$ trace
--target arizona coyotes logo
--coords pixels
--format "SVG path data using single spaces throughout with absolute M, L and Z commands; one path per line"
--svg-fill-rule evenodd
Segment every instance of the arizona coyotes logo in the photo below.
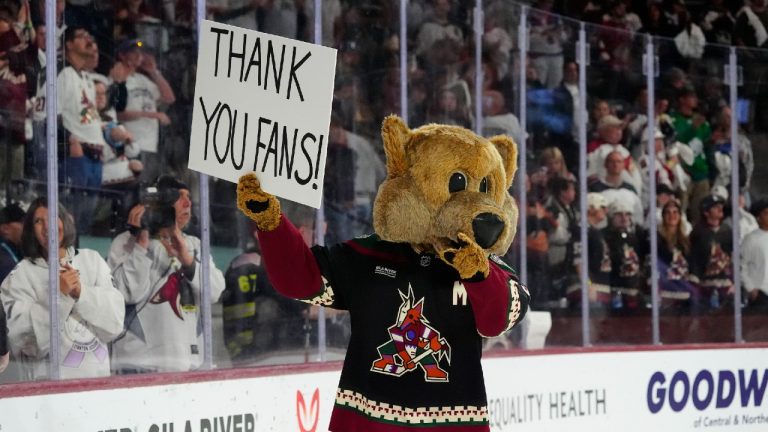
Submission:
M 633 277 L 637 275 L 639 271 L 640 267 L 640 260 L 634 248 L 627 244 L 623 244 L 623 248 L 622 261 L 620 269 L 620 277 Z
M 296 397 L 296 412 L 297 420 L 300 432 L 316 432 L 316 430 L 319 418 L 319 406 L 320 402 L 319 397 L 319 389 L 315 389 L 313 394 L 308 413 L 303 394 L 297 390 Z
M 687 277 L 689 272 L 688 263 L 683 253 L 679 248 L 675 247 L 673 250 L 673 256 L 672 260 L 668 269 L 667 275 L 668 279 L 673 280 L 682 280 Z
M 724 251 L 719 243 L 713 242 L 712 241 L 710 249 L 710 256 L 705 271 L 705 276 L 711 277 L 724 273 L 728 274 L 730 269 L 730 256 Z
M 440 367 L 439 361 L 445 358 L 450 366 L 450 346 L 446 340 L 440 336 L 439 332 L 429 325 L 429 322 L 423 314 L 424 310 L 424 298 L 416 302 L 409 284 L 408 295 L 399 292 L 402 301 L 395 324 L 388 328 L 390 340 L 377 347 L 379 358 L 373 362 L 371 371 L 399 377 L 408 372 L 415 371 L 418 365 L 424 372 L 426 382 L 439 382 L 448 381 L 448 373 Z
M 188 298 L 192 295 L 189 291 L 189 286 L 184 284 L 183 277 L 179 271 L 170 274 L 164 284 L 150 300 L 151 304 L 161 304 L 167 302 L 175 314 L 179 319 L 183 320 L 182 312 L 195 312 L 196 308 L 193 302 L 186 301 L 182 302 L 182 295 Z

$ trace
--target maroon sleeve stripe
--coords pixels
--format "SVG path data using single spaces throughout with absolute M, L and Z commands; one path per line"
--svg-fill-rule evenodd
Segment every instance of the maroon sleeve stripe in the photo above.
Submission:
M 258 237 L 269 280 L 277 291 L 284 295 L 294 298 L 309 298 L 319 294 L 323 287 L 320 270 L 310 249 L 305 243 L 301 234 L 296 228 L 285 216 L 281 214 L 281 222 L 275 230 L 268 232 L 258 231 Z

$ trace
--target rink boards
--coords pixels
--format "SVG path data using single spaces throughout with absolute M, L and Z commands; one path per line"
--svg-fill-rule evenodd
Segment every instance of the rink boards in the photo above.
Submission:
M 682 431 L 716 430 L 721 431 L 768 431 L 768 345 L 732 345 L 725 348 L 687 346 L 682 349 L 629 348 L 621 351 L 524 352 L 511 356 L 496 356 L 483 360 L 489 403 L 489 414 L 493 431 Z M 330 364 L 293 366 L 134 377 L 117 377 L 96 380 L 4 386 L 0 394 L 0 431 L 169 432 L 326 431 L 339 375 L 340 362 Z

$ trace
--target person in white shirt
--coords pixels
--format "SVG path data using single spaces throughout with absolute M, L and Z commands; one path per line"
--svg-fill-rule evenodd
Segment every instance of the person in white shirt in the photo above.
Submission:
M 60 266 L 58 306 L 60 330 L 60 378 L 84 378 L 110 376 L 110 357 L 107 344 L 122 332 L 125 311 L 123 297 L 115 287 L 107 264 L 95 250 L 74 248 L 76 233 L 72 216 L 59 204 L 58 235 Z M 23 379 L 36 380 L 48 378 L 48 361 L 50 350 L 49 290 L 48 245 L 48 219 L 47 198 L 37 198 L 31 205 L 24 220 L 22 247 L 25 257 L 0 285 L 0 298 L 7 313 L 10 346 L 14 359 L 20 363 Z
M 185 234 L 181 230 L 190 222 L 192 205 L 188 186 L 169 176 L 161 176 L 155 184 L 157 191 L 155 202 L 147 207 L 143 202 L 134 207 L 129 214 L 129 229 L 116 237 L 111 246 L 108 258 L 116 286 L 125 298 L 126 308 L 125 331 L 113 342 L 113 370 L 120 374 L 195 370 L 200 367 L 203 359 L 202 320 L 199 307 L 202 297 L 201 258 L 201 242 L 197 237 Z M 223 274 L 210 258 L 210 296 L 212 304 L 217 302 L 225 286 Z
M 64 205 L 72 209 L 79 233 L 86 233 L 94 213 L 97 197 L 93 190 L 101 187 L 102 179 L 102 161 L 105 144 L 102 132 L 102 125 L 95 102 L 96 98 L 94 83 L 91 75 L 87 70 L 95 51 L 95 43 L 92 35 L 82 27 L 71 26 L 67 28 L 64 33 L 67 66 L 60 72 L 57 78 L 58 89 L 57 96 L 60 119 L 59 125 L 60 163 L 59 181 L 72 187 L 63 196 Z
M 158 103 L 169 105 L 175 102 L 174 92 L 158 68 L 154 56 L 144 52 L 142 42 L 134 39 L 124 41 L 118 45 L 117 52 L 118 61 L 109 73 L 114 82 L 125 82 L 127 93 L 125 110 L 118 110 L 117 118 L 133 136 L 133 146 L 139 154 L 126 152 L 127 158 L 139 157 L 144 168 L 140 179 L 148 183 L 152 181 L 160 174 L 162 165 L 161 150 L 159 146 L 159 125 L 170 125 L 171 119 L 158 108 Z
M 755 202 L 750 211 L 757 220 L 759 228 L 753 231 L 744 238 L 742 246 L 741 273 L 743 286 L 747 294 L 748 310 L 761 313 L 768 313 L 768 200 L 764 199 Z

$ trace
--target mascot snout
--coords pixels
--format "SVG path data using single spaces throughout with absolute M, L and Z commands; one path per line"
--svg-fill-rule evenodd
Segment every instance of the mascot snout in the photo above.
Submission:
M 484 249 L 488 249 L 495 244 L 504 229 L 505 225 L 502 219 L 495 214 L 487 212 L 478 215 L 473 219 L 472 224 L 473 232 L 475 240 L 480 247 Z

